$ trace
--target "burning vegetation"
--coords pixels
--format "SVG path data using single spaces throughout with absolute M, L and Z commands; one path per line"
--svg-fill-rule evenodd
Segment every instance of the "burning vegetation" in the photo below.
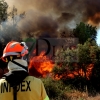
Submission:
M 46 53 L 43 51 L 37 56 L 32 56 L 31 54 L 29 65 L 29 70 L 31 75 L 39 77 L 51 77 L 57 80 L 61 79 L 65 79 L 70 78 L 72 79 L 76 77 L 84 77 L 88 80 L 90 80 L 90 79 L 92 72 L 92 71 L 94 67 L 94 63 L 91 61 L 92 62 L 90 63 L 85 62 L 85 61 L 80 64 L 78 56 L 79 50 L 77 53 L 77 50 L 75 50 L 79 48 L 73 48 L 75 49 L 68 49 L 65 51 L 63 51 L 63 55 L 61 52 L 58 52 L 57 57 L 59 58 L 58 62 L 57 60 L 54 61 L 47 56 L 49 55 L 43 55 Z M 60 57 L 64 59 L 60 60 Z M 90 53 L 92 52 L 90 51 L 89 51 Z M 70 53 L 70 55 L 67 54 Z M 91 57 L 89 59 L 91 60 Z M 92 59 L 96 59 L 94 58 L 92 58 Z M 35 53 L 34 51 L 33 53 Z M 87 59 L 86 57 L 85 59 Z M 64 56 L 65 55 L 67 56 Z
M 42 52 L 41 52 L 39 56 L 32 57 L 31 55 L 29 66 L 28 65 L 30 73 L 30 74 L 34 76 L 41 77 L 45 77 L 50 74 L 54 66 L 54 65 L 53 61 L 48 58 L 48 57 L 44 55 L 46 53 Z
M 53 76 L 55 77 L 53 78 L 57 80 L 70 78 L 73 79 L 77 77 L 84 77 L 89 80 L 92 73 L 92 70 L 94 66 L 94 64 L 89 64 L 87 67 L 86 71 L 84 73 L 83 69 L 80 68 L 73 71 L 70 71 L 70 69 L 67 70 L 63 73 L 59 74 L 61 73 L 57 73 Z M 76 64 L 72 65 L 77 68 L 78 65 L 78 67 L 79 67 L 78 64 Z M 66 66 L 66 70 L 68 68 L 68 66 Z M 77 65 L 76 67 L 75 65 L 76 65 Z
M 14 6 L 11 14 L 12 14 L 11 18 L 12 20 L 11 21 L 7 21 L 8 17 L 4 22 L 1 23 L 0 38 L 1 48 L 3 42 L 3 46 L 4 45 L 11 40 L 13 40 L 22 41 L 24 37 L 25 38 L 31 38 L 29 37 L 38 38 L 58 38 L 75 37 L 79 36 L 80 40 L 82 40 L 79 45 L 72 49 L 63 51 L 63 54 L 59 52 L 60 53 L 56 56 L 60 59 L 59 57 L 62 57 L 64 61 L 60 61 L 59 59 L 59 62 L 51 60 L 48 55 L 44 55 L 45 51 L 41 51 L 39 55 L 37 56 L 30 55 L 29 68 L 29 74 L 38 77 L 50 77 L 55 80 L 63 80 L 64 84 L 68 83 L 76 85 L 79 89 L 80 87 L 83 89 L 82 85 L 88 86 L 92 92 L 93 87 L 94 88 L 98 91 L 100 91 L 100 49 L 97 45 L 97 44 L 93 43 L 90 41 L 86 44 L 87 38 L 84 39 L 83 37 L 88 36 L 94 37 L 94 41 L 97 34 L 96 33 L 93 29 L 92 26 L 86 25 L 90 27 L 83 26 L 87 23 L 99 27 L 100 19 L 100 0 L 50 0 L 39 0 L 41 1 L 35 0 L 26 0 L 28 1 L 22 0 L 13 0 L 13 2 L 10 0 L 6 0 L 10 6 L 16 4 L 15 6 L 17 7 L 19 12 L 21 12 L 25 11 L 25 12 L 19 15 L 18 14 L 17 10 Z M 76 32 L 75 30 L 76 35 L 73 35 L 72 30 L 74 28 L 78 25 L 75 25 L 81 22 L 85 22 L 80 25 L 85 27 L 77 27 Z M 1 62 L 0 65 L 2 67 L 7 65 Z M 94 34 L 89 34 L 92 32 Z M 3 73 L 1 69 L 0 71 L 2 73 Z M 0 49 L 3 50 L 3 48 Z M 19 4 L 20 1 L 20 6 Z M 78 34 L 76 33 L 79 32 Z M 78 61 L 77 59 L 78 56 Z

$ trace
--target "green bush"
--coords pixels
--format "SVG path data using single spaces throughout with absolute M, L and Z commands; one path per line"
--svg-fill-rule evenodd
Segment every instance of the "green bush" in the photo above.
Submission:
M 67 87 L 62 83 L 63 82 L 59 80 L 59 81 L 51 79 L 52 78 L 45 78 L 41 80 L 43 81 L 43 82 L 47 93 L 50 99 L 53 100 L 65 100 L 63 99 L 68 100 L 69 100 L 65 93 L 66 93 L 67 89 L 69 92 L 70 88 L 69 86 Z

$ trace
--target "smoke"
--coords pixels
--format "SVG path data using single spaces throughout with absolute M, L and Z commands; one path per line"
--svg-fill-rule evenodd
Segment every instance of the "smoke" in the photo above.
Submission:
M 27 33 L 27 34 L 31 36 L 32 35 L 37 36 L 37 37 L 41 36 L 41 33 L 44 34 L 47 32 L 47 33 L 51 33 L 49 34 L 53 36 L 54 35 L 55 36 L 57 28 L 58 28 L 57 22 L 55 20 L 54 21 L 52 17 L 48 16 L 41 15 L 41 17 L 39 13 L 32 11 L 34 10 L 29 10 L 26 14 L 25 18 L 19 22 L 18 27 L 19 25 L 20 29 Z
M 93 1 L 89 0 L 90 1 L 87 0 L 86 4 L 87 8 L 85 13 L 83 14 L 87 16 L 85 17 L 89 19 L 87 20 L 92 20 L 90 21 L 96 25 L 98 25 L 100 22 L 100 8 L 99 3 L 100 5 L 100 0 L 94 0 L 96 1 L 92 0 Z
M 100 0 L 50 0 L 52 1 L 48 0 L 16 0 L 10 1 L 12 0 L 6 0 L 10 7 L 14 5 L 15 5 L 18 10 L 19 14 L 20 13 L 24 11 L 26 12 L 25 17 L 22 21 L 19 22 L 18 26 L 21 32 L 26 34 L 26 35 L 30 37 L 34 35 L 34 36 L 39 37 L 43 36 L 50 37 L 56 37 L 58 35 L 59 31 L 66 28 L 67 31 L 67 28 L 69 32 L 72 27 L 75 27 L 75 24 L 77 24 L 82 21 L 86 23 L 92 24 L 93 25 L 98 26 L 100 22 L 100 8 L 99 3 L 100 5 Z

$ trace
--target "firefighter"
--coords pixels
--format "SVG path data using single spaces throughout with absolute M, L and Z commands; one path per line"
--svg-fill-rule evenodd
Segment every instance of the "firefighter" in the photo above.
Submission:
M 20 42 L 12 41 L 8 43 L 4 49 L 2 58 L 3 60 L 3 61 L 7 62 L 7 65 L 9 72 L 5 73 L 1 79 L 0 80 L 0 100 L 49 100 L 49 99 L 44 86 L 41 80 L 33 76 L 29 76 L 28 69 L 28 64 L 26 59 L 25 61 L 25 55 L 29 54 L 28 53 L 28 48 L 25 43 L 26 42 Z

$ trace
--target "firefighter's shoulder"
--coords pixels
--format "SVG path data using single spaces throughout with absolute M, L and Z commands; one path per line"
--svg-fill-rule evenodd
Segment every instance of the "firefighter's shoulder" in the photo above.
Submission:
M 8 82 L 4 79 L 6 78 L 1 78 L 0 81 L 0 83 Z
M 32 82 L 31 83 L 38 85 L 42 83 L 41 79 L 37 78 L 33 76 L 29 76 L 24 79 Z

